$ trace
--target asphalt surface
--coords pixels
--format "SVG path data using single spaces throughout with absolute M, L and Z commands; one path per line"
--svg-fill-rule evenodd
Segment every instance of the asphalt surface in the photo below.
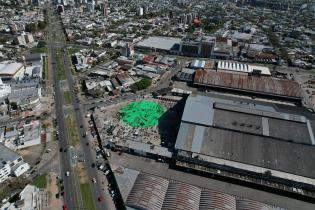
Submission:
M 69 210 L 84 209 L 80 191 L 78 184 L 75 174 L 72 169 L 70 162 L 70 158 L 69 154 L 64 150 L 68 150 L 69 146 L 68 141 L 68 136 L 65 121 L 65 117 L 63 107 L 64 102 L 63 99 L 63 94 L 60 87 L 60 84 L 57 73 L 56 59 L 55 36 L 52 35 L 56 27 L 52 21 L 49 28 L 48 49 L 49 54 L 51 57 L 50 62 L 53 72 L 53 84 L 55 104 L 56 118 L 58 127 L 59 135 L 59 147 L 61 148 L 60 157 L 60 170 L 61 172 L 60 177 L 63 181 L 62 182 L 65 190 L 64 197 L 64 205 L 67 205 Z M 51 11 L 48 11 L 50 16 L 50 20 L 53 20 Z M 68 178 L 66 175 L 66 171 L 70 171 L 70 175 Z
M 84 137 L 87 130 L 83 122 L 84 120 L 84 114 L 81 109 L 78 100 L 77 95 L 75 92 L 75 82 L 71 70 L 71 64 L 67 53 L 65 40 L 60 20 L 55 21 L 55 25 L 50 26 L 54 37 L 58 43 L 54 45 L 61 48 L 60 49 L 63 65 L 65 72 L 72 102 L 77 128 L 80 133 L 79 135 L 82 153 L 84 154 L 85 166 L 88 176 L 88 178 L 91 182 L 91 192 L 93 196 L 94 203 L 97 210 L 111 210 L 112 208 L 106 200 L 111 199 L 110 196 L 102 191 L 99 178 L 97 175 L 97 169 L 91 166 L 95 163 L 91 147 L 86 145 L 87 141 L 86 137 Z M 65 194 L 65 203 L 67 203 L 68 209 L 84 209 L 80 193 L 74 194 L 73 192 L 81 192 L 76 188 L 79 188 L 78 180 L 76 179 L 76 175 L 72 172 L 70 156 L 66 153 L 62 152 L 61 158 L 61 170 L 64 177 L 66 171 L 70 171 L 70 176 L 64 178 Z M 64 104 L 63 97 L 57 75 L 56 63 L 55 52 L 52 52 L 52 57 L 54 73 L 54 81 L 55 101 L 57 120 L 59 127 L 59 146 L 64 149 L 69 147 L 66 139 L 67 135 L 66 130 L 63 105 Z M 98 202 L 98 197 L 102 197 L 103 202 Z M 96 184 L 92 184 L 92 179 L 96 178 Z M 53 42 L 49 42 L 50 45 L 54 44 Z M 55 17 L 58 15 L 54 12 Z M 53 50 L 53 46 L 50 46 Z

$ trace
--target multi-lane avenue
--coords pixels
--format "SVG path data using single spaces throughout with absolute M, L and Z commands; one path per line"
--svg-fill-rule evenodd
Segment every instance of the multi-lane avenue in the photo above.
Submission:
M 69 210 L 85 209 L 82 197 L 80 191 L 80 185 L 77 173 L 76 175 L 71 164 L 71 159 L 69 151 L 69 136 L 67 132 L 67 127 L 65 122 L 64 103 L 63 94 L 58 76 L 57 53 L 60 53 L 59 58 L 62 62 L 66 77 L 66 82 L 69 88 L 72 101 L 72 107 L 75 117 L 77 129 L 79 130 L 80 145 L 78 145 L 84 156 L 85 162 L 85 168 L 87 172 L 89 180 L 95 179 L 96 183 L 100 183 L 97 174 L 97 170 L 93 168 L 94 160 L 91 147 L 86 145 L 87 141 L 85 135 L 84 135 L 86 131 L 84 126 L 83 119 L 84 114 L 82 112 L 75 93 L 75 82 L 71 70 L 71 64 L 68 58 L 64 36 L 61 23 L 56 12 L 51 7 L 48 11 L 49 22 L 48 41 L 48 55 L 50 63 L 49 63 L 53 73 L 53 85 L 55 101 L 56 119 L 59 133 L 60 163 L 61 174 L 60 175 L 63 181 L 64 189 L 64 204 Z M 94 205 L 97 210 L 102 210 L 113 209 L 113 206 L 108 202 L 111 198 L 108 194 L 102 190 L 99 184 L 90 184 Z M 103 197 L 102 202 L 98 202 L 98 197 Z M 67 176 L 67 171 L 69 171 L 69 176 Z

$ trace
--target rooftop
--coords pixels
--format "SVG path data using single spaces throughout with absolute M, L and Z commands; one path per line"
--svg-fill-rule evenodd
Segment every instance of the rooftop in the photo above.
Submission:
M 240 91 L 248 93 L 255 93 L 260 95 L 271 96 L 275 96 L 283 98 L 297 99 L 301 99 L 302 97 L 301 89 L 297 83 L 293 81 L 275 78 L 267 77 L 262 77 L 243 75 L 234 73 L 220 72 L 213 71 L 209 70 L 197 70 L 195 76 L 194 80 L 194 84 L 207 86 L 216 88 L 220 88 L 232 90 Z
M 10 62 L 3 62 L 1 63 L 0 64 L 0 76 L 3 75 L 13 75 L 23 67 L 23 64 L 22 63 Z
M 240 72 L 247 73 L 253 73 L 254 70 L 262 72 L 259 74 L 266 75 L 271 75 L 270 71 L 268 67 L 253 65 L 252 65 L 241 63 L 226 61 L 219 61 L 218 64 L 218 70 L 224 70 Z
M 181 39 L 177 38 L 167 37 L 150 37 L 146 39 L 145 39 L 137 44 L 136 46 L 141 47 L 150 48 L 154 48 L 164 50 L 171 50 L 174 45 L 180 43 Z
M 5 146 L 4 145 L 3 143 L 0 143 L 0 168 L 2 168 L 5 163 L 5 162 L 9 162 L 8 163 L 18 159 L 20 156 L 16 154 L 16 153 Z
M 168 179 L 153 175 L 144 173 L 140 173 L 137 177 L 132 189 L 126 201 L 126 205 L 138 209 L 156 210 L 165 209 L 179 209 L 192 210 L 215 209 L 237 210 L 240 209 L 265 209 L 267 210 L 280 209 L 279 207 L 275 207 L 270 205 L 252 200 L 246 199 L 212 190 L 199 187 L 186 183 Z
M 183 115 L 182 120 L 175 147 L 178 150 L 183 150 L 206 156 L 213 158 L 231 161 L 263 168 L 297 175 L 314 179 L 315 170 L 311 165 L 315 161 L 314 120 L 314 116 L 310 118 L 306 116 L 293 114 L 284 111 L 286 109 L 280 109 L 274 105 L 270 105 L 251 103 L 197 95 L 190 95 L 187 100 Z M 313 179 L 310 183 L 309 180 L 304 182 L 315 184 Z

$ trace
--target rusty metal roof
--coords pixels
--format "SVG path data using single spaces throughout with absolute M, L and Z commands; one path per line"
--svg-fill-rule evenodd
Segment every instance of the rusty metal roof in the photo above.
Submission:
M 201 188 L 200 188 L 196 186 L 185 183 L 170 180 L 167 192 L 165 196 L 165 197 L 162 208 L 164 210 L 176 210 L 174 209 L 183 210 L 199 210 L 199 205 L 201 193 Z
M 270 206 L 270 205 L 228 194 L 200 187 L 186 183 L 149 174 L 144 173 L 140 173 L 137 178 L 126 202 L 127 207 L 130 207 L 135 209 L 156 210 L 207 210 L 211 209 L 230 210 L 259 209 L 274 210 L 280 208 Z
M 142 209 L 159 210 L 162 208 L 163 201 L 169 184 L 168 180 L 161 177 L 151 175 L 147 174 L 139 174 L 131 191 L 127 199 L 127 205 L 138 208 Z
M 233 89 L 246 92 L 256 93 L 264 95 L 271 95 L 285 97 L 302 99 L 302 95 L 301 90 L 299 84 L 293 81 L 280 79 L 269 77 L 261 77 L 238 74 L 223 72 L 219 72 L 208 70 L 197 70 L 195 76 L 194 80 L 194 84 L 201 85 L 223 88 L 229 89 Z

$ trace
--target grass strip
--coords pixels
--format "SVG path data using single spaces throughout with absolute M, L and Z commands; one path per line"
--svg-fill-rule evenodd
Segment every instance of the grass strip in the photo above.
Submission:
M 71 98 L 70 91 L 64 91 L 64 99 L 65 105 L 67 105 L 71 104 Z
M 70 141 L 70 145 L 74 146 L 79 143 L 79 139 L 78 132 L 76 125 L 76 123 L 73 115 L 68 115 L 66 118 L 66 124 L 68 129 L 68 133 Z
M 47 174 L 42 174 L 44 175 L 41 175 L 35 178 L 32 183 L 33 185 L 39 188 L 44 189 L 47 187 Z
M 82 183 L 81 185 L 80 183 L 80 188 L 83 201 L 84 205 L 86 210 L 94 210 L 96 209 L 95 206 L 93 199 L 91 188 L 91 187 L 89 183 Z

